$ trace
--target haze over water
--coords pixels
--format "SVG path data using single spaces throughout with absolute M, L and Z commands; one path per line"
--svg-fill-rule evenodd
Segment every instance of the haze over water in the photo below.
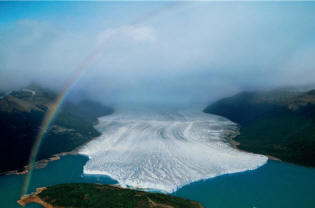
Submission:
M 107 175 L 118 181 L 120 185 L 140 188 L 157 190 L 165 192 L 172 192 L 183 186 L 192 182 L 213 177 L 224 174 L 238 172 L 255 169 L 266 163 L 267 157 L 260 155 L 242 152 L 234 149 L 226 142 L 227 135 L 236 132 L 237 128 L 236 124 L 222 117 L 208 114 L 202 113 L 200 108 L 179 109 L 161 109 L 155 110 L 146 108 L 130 109 L 119 109 L 112 115 L 100 118 L 96 129 L 102 132 L 102 135 L 89 143 L 80 150 L 80 153 L 88 156 L 89 160 L 84 167 L 84 174 L 96 174 Z

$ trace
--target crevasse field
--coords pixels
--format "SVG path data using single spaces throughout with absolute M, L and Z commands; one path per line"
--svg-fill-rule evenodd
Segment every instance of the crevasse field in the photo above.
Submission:
M 118 110 L 113 115 L 100 118 L 96 129 L 102 132 L 101 136 L 87 144 L 80 150 L 80 154 L 86 155 L 90 158 L 84 167 L 84 174 L 97 174 L 110 176 L 118 181 L 121 186 L 147 189 L 171 193 L 183 186 L 192 182 L 213 177 L 224 174 L 256 169 L 266 163 L 267 157 L 260 155 L 243 152 L 233 149 L 226 141 L 227 135 L 232 133 L 237 130 L 237 125 L 223 117 L 202 113 L 201 110 L 196 108 L 195 110 L 134 110 Z

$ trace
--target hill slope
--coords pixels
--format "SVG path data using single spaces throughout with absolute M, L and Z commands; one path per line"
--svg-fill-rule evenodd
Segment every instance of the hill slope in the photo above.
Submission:
M 228 98 L 222 99 L 208 106 L 203 112 L 217 114 L 228 118 L 231 120 L 240 124 L 240 135 L 234 139 L 240 143 L 239 148 L 251 152 L 274 156 L 282 160 L 308 166 L 315 166 L 315 90 L 303 93 L 299 92 L 278 91 L 262 92 L 244 92 Z
M 53 102 L 57 95 L 52 91 L 33 85 L 27 88 L 12 92 L 0 98 L 0 130 L 1 134 L 0 157 L 0 172 L 18 169 L 22 169 L 27 164 L 31 149 L 45 113 Z M 84 101 L 78 104 L 68 103 L 64 104 L 60 111 L 57 115 L 55 120 L 49 129 L 42 143 L 37 160 L 48 158 L 57 153 L 71 151 L 80 145 L 85 143 L 94 137 L 100 135 L 93 126 L 96 122 L 96 118 L 100 116 L 112 113 L 112 109 L 90 101 Z

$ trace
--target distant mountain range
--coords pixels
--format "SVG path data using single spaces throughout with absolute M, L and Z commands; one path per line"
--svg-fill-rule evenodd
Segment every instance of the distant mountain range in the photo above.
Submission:
M 50 90 L 33 84 L 25 88 L 7 93 L 3 93 L 0 97 L 0 132 L 1 136 L 0 155 L 0 173 L 11 170 L 22 169 L 27 164 L 34 141 L 45 114 L 58 95 Z M 112 113 L 113 109 L 92 101 L 85 100 L 77 103 L 66 102 L 58 113 L 55 119 L 47 132 L 40 149 L 37 160 L 46 159 L 58 153 L 71 151 L 77 147 L 87 142 L 100 134 L 97 130 L 93 127 L 98 117 Z
M 239 148 L 251 152 L 274 156 L 282 160 L 298 164 L 309 166 L 315 166 L 315 90 L 311 90 L 306 92 L 279 90 L 264 92 L 243 92 L 231 97 L 222 99 L 208 106 L 203 112 L 217 114 L 226 117 L 240 125 L 240 135 L 235 138 L 236 142 L 240 142 Z

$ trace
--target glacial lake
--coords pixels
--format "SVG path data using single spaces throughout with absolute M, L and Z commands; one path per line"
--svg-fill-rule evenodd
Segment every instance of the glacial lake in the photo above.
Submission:
M 223 208 L 227 207 L 254 208 L 266 207 L 271 208 L 288 207 L 313 208 L 315 203 L 315 168 L 309 168 L 281 162 L 268 160 L 267 164 L 255 170 L 224 175 L 206 180 L 196 182 L 185 186 L 173 193 L 174 195 L 195 200 L 200 202 L 207 208 Z M 83 182 L 90 183 L 88 182 L 107 184 L 114 184 L 116 181 L 105 176 L 87 176 L 83 175 L 83 166 L 89 160 L 85 156 L 77 155 L 67 155 L 58 160 L 51 162 L 44 168 L 34 170 L 32 177 L 31 184 L 29 192 L 35 191 L 36 187 L 47 186 L 60 183 Z M 24 175 L 4 175 L 0 177 L 0 208 L 16 208 L 21 206 L 16 203 L 19 197 L 24 178 Z M 29 205 L 28 208 L 35 207 L 41 207 L 36 205 Z

